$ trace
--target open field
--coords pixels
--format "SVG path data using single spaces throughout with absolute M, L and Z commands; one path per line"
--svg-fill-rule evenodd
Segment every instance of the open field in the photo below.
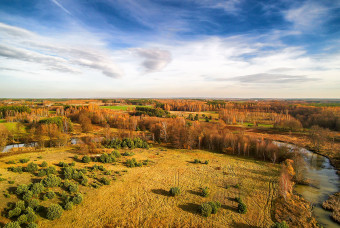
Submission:
M 52 222 L 39 216 L 38 227 L 137 227 L 166 227 L 170 226 L 193 227 L 259 226 L 267 227 L 272 224 L 267 201 L 271 196 L 268 190 L 269 181 L 277 179 L 279 166 L 268 163 L 229 156 L 198 150 L 175 150 L 155 148 L 147 149 L 133 149 L 137 161 L 147 159 L 151 161 L 147 166 L 132 168 L 127 168 L 123 162 L 130 157 L 122 157 L 115 165 L 107 164 L 102 164 L 108 170 L 119 171 L 123 176 L 117 175 L 117 180 L 107 186 L 103 186 L 98 189 L 80 186 L 80 192 L 84 194 L 84 202 L 70 211 L 65 211 L 62 217 Z M 28 158 L 39 165 L 44 160 L 50 165 L 54 165 L 60 161 L 69 163 L 74 161 L 74 153 L 69 149 L 55 149 L 42 152 L 17 155 L 1 158 L 0 163 L 0 172 L 5 179 L 0 188 L 0 192 L 5 192 L 10 188 L 16 187 L 20 183 L 28 183 L 37 177 L 27 173 L 18 174 L 5 170 L 8 166 L 16 166 L 4 163 L 11 160 L 17 161 L 22 158 Z M 200 204 L 209 201 L 218 201 L 223 205 L 218 213 L 206 219 L 197 213 Z M 248 212 L 244 215 L 238 214 L 237 209 L 236 197 L 241 197 L 248 207 Z M 1 202 L 0 209 L 3 210 L 8 202 L 18 201 L 14 194 L 9 198 L 0 195 Z M 173 197 L 169 196 L 168 191 L 172 186 L 179 186 L 182 192 L 179 196 Z M 205 198 L 200 195 L 200 187 L 209 187 L 210 195 Z M 75 168 L 90 166 L 103 163 L 93 162 L 87 164 L 76 162 Z M 210 164 L 193 164 L 194 158 L 203 161 L 208 160 Z M 1 222 L 6 223 L 10 220 L 1 217 Z M 48 206 L 49 202 L 44 201 L 41 205 Z M 6 180 L 11 180 L 15 183 L 10 185 Z M 55 191 L 62 191 L 59 187 Z M 127 169 L 127 173 L 121 172 Z M 239 188 L 234 187 L 238 184 Z
M 117 106 L 100 106 L 100 108 L 107 109 L 122 111 L 127 111 L 129 108 L 129 110 L 133 109 L 138 106 L 139 107 L 151 107 L 149 106 L 130 105 L 119 105 Z

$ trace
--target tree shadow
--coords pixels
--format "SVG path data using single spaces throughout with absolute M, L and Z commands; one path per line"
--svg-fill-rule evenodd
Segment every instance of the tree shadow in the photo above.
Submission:
M 152 189 L 151 191 L 156 194 L 166 196 L 170 196 L 170 193 L 167 191 L 163 189 Z
M 221 205 L 221 208 L 235 212 L 237 212 L 237 208 L 232 206 L 226 205 Z
M 9 194 L 15 194 L 16 192 L 17 187 L 15 187 L 11 186 L 13 187 L 8 187 L 7 190 Z
M 197 214 L 199 210 L 200 205 L 192 203 L 186 203 L 188 204 L 179 205 L 178 207 L 185 211 L 193 214 Z
M 187 190 L 188 193 L 199 196 L 203 196 L 201 194 L 201 192 L 193 190 Z

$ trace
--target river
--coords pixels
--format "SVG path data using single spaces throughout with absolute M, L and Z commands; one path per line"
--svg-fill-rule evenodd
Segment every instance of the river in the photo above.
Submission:
M 325 157 L 318 154 L 312 152 L 304 148 L 300 148 L 291 144 L 276 142 L 277 144 L 291 148 L 297 149 L 304 159 L 306 163 L 306 169 L 305 177 L 313 182 L 313 186 L 305 185 L 297 185 L 294 190 L 303 197 L 314 205 L 313 213 L 317 221 L 325 227 L 330 228 L 340 227 L 340 225 L 333 221 L 330 216 L 332 212 L 322 209 L 322 203 L 331 195 L 339 191 L 340 187 L 340 180 L 335 168 L 331 164 L 329 159 Z

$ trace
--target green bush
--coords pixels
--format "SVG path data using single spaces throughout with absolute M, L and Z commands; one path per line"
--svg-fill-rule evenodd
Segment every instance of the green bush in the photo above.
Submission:
M 21 228 L 19 223 L 17 222 L 9 222 L 11 223 L 7 223 L 4 227 L 5 228 Z
M 47 174 L 45 170 L 43 169 L 39 170 L 39 171 L 37 175 L 40 177 L 46 176 Z
M 10 184 L 14 184 L 16 182 L 12 180 L 11 180 L 7 182 Z
M 68 186 L 68 191 L 71 193 L 78 192 L 78 184 L 72 183 Z
M 199 210 L 201 215 L 205 217 L 209 217 L 210 216 L 212 212 L 212 208 L 210 204 L 208 203 L 205 203 L 201 204 L 201 205 Z
M 77 194 L 73 197 L 72 202 L 75 204 L 80 204 L 83 200 L 83 195 L 80 193 Z
M 4 198 L 10 198 L 10 194 L 8 193 L 6 193 L 2 194 L 6 197 Z
M 20 215 L 22 211 L 19 207 L 15 207 L 15 208 L 9 211 L 8 214 L 8 218 L 16 217 Z
M 245 204 L 242 202 L 241 201 L 238 205 L 238 212 L 242 214 L 245 214 L 247 212 L 247 208 L 246 204 Z
M 17 221 L 19 224 L 23 224 L 27 222 L 27 215 L 25 214 L 23 214 L 19 216 L 17 220 Z
M 49 167 L 45 169 L 45 171 L 47 175 L 52 174 L 56 174 L 56 168 L 53 166 L 49 166 Z
M 124 156 L 131 156 L 136 155 L 132 152 L 129 152 L 127 151 L 122 154 Z
M 180 188 L 178 187 L 171 187 L 169 192 L 171 196 L 178 196 L 180 193 Z
M 37 219 L 37 215 L 33 212 L 35 211 L 31 211 L 27 213 L 27 221 L 30 223 L 32 223 L 36 221 Z
M 27 172 L 33 173 L 38 170 L 38 165 L 32 162 L 28 164 L 26 170 L 27 168 Z
M 72 210 L 73 207 L 73 203 L 71 202 L 67 202 L 64 207 L 65 210 Z
M 50 191 L 46 193 L 46 197 L 49 199 L 53 199 L 56 195 L 55 192 L 51 191 Z
M 61 178 L 60 178 L 53 174 L 48 175 L 46 178 L 45 177 L 42 181 L 45 187 L 55 187 L 59 186 L 61 182 Z
M 131 158 L 133 159 L 128 159 L 126 162 L 126 166 L 131 168 L 136 167 L 141 167 L 143 164 L 141 162 L 137 162 L 135 158 Z
M 201 189 L 201 195 L 204 197 L 208 197 L 210 193 L 209 190 L 209 188 L 207 187 L 205 187 Z
M 91 158 L 90 157 L 85 155 L 84 157 L 83 155 L 82 161 L 83 163 L 87 163 L 91 162 Z
M 241 203 L 243 202 L 241 198 L 240 197 L 236 197 L 235 200 L 236 202 Z
M 21 162 L 19 163 L 26 163 L 31 159 L 26 158 L 18 160 Z
M 203 163 L 205 164 L 209 164 L 209 161 L 207 160 Z
M 117 151 L 113 151 L 112 150 L 111 155 L 117 158 L 120 158 L 121 156 L 121 154 Z
M 16 189 L 16 194 L 19 195 L 26 193 L 29 189 L 29 188 L 26 184 L 23 184 L 19 185 Z
M 9 167 L 8 170 L 13 172 L 21 174 L 23 172 L 23 168 L 20 166 L 16 166 L 18 167 Z
M 282 223 L 277 222 L 271 227 L 273 228 L 289 228 L 289 225 L 284 221 L 280 222 Z
M 198 159 L 194 159 L 194 163 L 197 164 L 202 162 Z
M 29 207 L 33 209 L 37 209 L 39 207 L 40 203 L 41 202 L 37 199 L 31 199 L 28 203 L 28 207 Z
M 26 206 L 25 208 L 25 202 L 21 200 L 20 199 L 17 203 L 16 201 L 16 208 L 20 208 L 21 210 L 25 210 Z
M 221 208 L 221 204 L 220 203 L 216 201 L 217 202 L 209 202 L 210 205 L 212 209 L 212 212 L 210 213 L 215 214 L 218 212 L 219 208 Z
M 38 228 L 38 225 L 37 224 L 32 222 L 31 224 L 30 222 L 27 226 L 27 228 Z
M 33 195 L 33 192 L 32 191 L 28 191 L 22 196 L 24 197 L 22 197 L 24 201 L 28 201 L 32 199 Z
M 86 186 L 88 183 L 88 178 L 85 176 L 83 176 L 81 182 L 82 185 Z
M 43 161 L 40 166 L 41 167 L 47 167 L 48 165 L 49 164 L 45 161 Z
M 31 192 L 32 191 L 34 195 L 37 195 L 44 191 L 45 189 L 44 185 L 41 183 L 34 183 L 31 188 Z
M 6 164 L 16 164 L 16 162 L 12 160 L 8 161 L 7 160 Z
M 63 212 L 63 208 L 58 204 L 51 204 L 47 209 L 47 215 L 46 213 L 47 219 L 52 220 L 53 220 L 57 219 L 61 217 Z
M 111 154 L 109 155 L 105 153 L 103 154 L 99 157 L 99 160 L 103 163 L 112 163 L 116 161 L 115 156 Z
M 111 180 L 110 179 L 106 177 L 102 177 L 101 179 L 101 183 L 103 183 L 105 185 L 110 185 Z
M 66 180 L 67 179 L 72 179 L 73 173 L 75 172 L 74 168 L 70 167 L 67 167 L 63 168 L 63 174 Z

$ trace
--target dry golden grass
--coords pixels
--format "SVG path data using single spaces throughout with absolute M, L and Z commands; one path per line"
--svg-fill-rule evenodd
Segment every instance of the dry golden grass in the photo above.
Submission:
M 88 187 L 81 187 L 79 191 L 85 194 L 84 201 L 81 205 L 77 206 L 71 211 L 65 211 L 60 219 L 53 221 L 40 218 L 38 222 L 39 227 L 247 227 L 251 226 L 262 227 L 269 227 L 272 223 L 270 216 L 270 202 L 272 194 L 269 190 L 269 182 L 278 178 L 278 166 L 257 161 L 244 159 L 198 150 L 162 150 L 158 148 L 153 148 L 149 150 L 137 149 L 133 150 L 134 156 L 138 161 L 147 159 L 154 161 L 147 166 L 134 168 L 126 168 L 123 163 L 127 159 L 132 157 L 122 157 L 120 162 L 115 165 L 104 164 L 107 169 L 119 171 L 128 170 L 126 174 L 118 177 L 111 185 L 95 189 Z M 32 161 L 37 160 L 39 155 L 43 157 L 37 164 L 45 160 L 50 164 L 54 164 L 60 161 L 72 162 L 74 154 L 60 149 L 54 151 L 17 155 L 0 159 L 0 171 L 5 179 L 10 178 L 15 181 L 15 184 L 1 183 L 0 190 L 2 191 L 22 183 L 30 183 L 32 176 L 26 173 L 18 174 L 8 172 L 5 168 L 12 165 L 5 164 L 6 161 L 29 157 Z M 196 212 L 200 204 L 208 201 L 218 201 L 223 205 L 218 213 L 207 218 L 201 216 Z M 234 200 L 238 195 L 242 197 L 248 208 L 247 214 L 242 215 L 237 212 L 237 204 Z M 174 197 L 167 195 L 171 186 L 181 186 L 181 195 Z M 6 203 L 18 200 L 13 195 L 8 199 L 1 195 L 0 209 L 6 208 Z M 210 195 L 205 198 L 199 195 L 200 187 L 210 187 Z M 209 160 L 209 165 L 192 163 L 194 159 Z M 10 221 L 1 216 L 0 223 Z M 85 164 L 77 163 L 76 167 L 86 166 Z M 240 188 L 234 188 L 236 184 L 240 184 Z

